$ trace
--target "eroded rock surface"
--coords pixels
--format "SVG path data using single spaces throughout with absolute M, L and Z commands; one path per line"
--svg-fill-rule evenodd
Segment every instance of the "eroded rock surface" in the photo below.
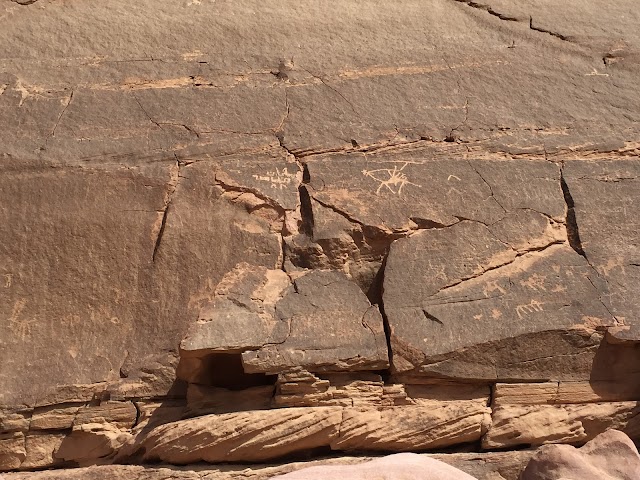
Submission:
M 522 254 L 494 236 L 489 227 L 471 222 L 462 222 L 451 229 L 421 232 L 393 244 L 386 267 L 384 302 L 390 326 L 395 369 L 437 376 L 487 380 L 515 379 L 528 380 L 588 380 L 596 350 L 603 336 L 597 330 L 618 324 L 599 297 L 606 286 L 586 261 L 566 244 L 555 244 Z M 401 279 L 408 270 L 417 280 L 409 290 Z M 427 257 L 425 251 L 434 252 Z
M 3 0 L 0 13 L 0 469 L 29 471 L 69 467 L 117 462 L 257 461 L 316 452 L 465 449 L 465 471 L 484 480 L 516 479 L 522 455 L 505 467 L 484 467 L 504 453 L 482 454 L 477 450 L 515 448 L 552 442 L 584 443 L 606 429 L 617 428 L 638 441 L 637 403 L 640 399 L 640 266 L 640 127 L 638 8 L 631 0 L 616 0 L 603 7 L 573 0 L 559 4 L 499 0 L 485 4 L 451 0 L 387 2 L 233 2 L 224 0 L 124 1 Z M 105 465 L 89 474 L 222 478 L 196 470 Z

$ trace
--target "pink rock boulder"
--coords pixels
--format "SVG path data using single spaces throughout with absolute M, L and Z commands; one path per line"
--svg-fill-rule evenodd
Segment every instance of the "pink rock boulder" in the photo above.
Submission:
M 396 480 L 476 480 L 475 478 L 451 466 L 439 461 L 422 455 L 410 453 L 401 453 L 392 455 L 355 465 L 333 465 L 317 466 L 303 469 L 283 475 L 273 477 L 272 480 Z
M 545 445 L 534 455 L 521 475 L 520 480 L 640 480 L 640 456 L 634 444 L 626 434 L 616 430 L 608 430 L 593 439 L 579 449 L 569 445 Z

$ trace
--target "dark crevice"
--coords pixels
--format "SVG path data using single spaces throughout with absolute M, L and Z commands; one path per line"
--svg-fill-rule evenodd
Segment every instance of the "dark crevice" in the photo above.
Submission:
M 570 192 L 569 188 L 566 182 L 562 170 L 560 178 L 562 190 L 567 209 L 566 220 L 565 222 L 569 244 L 573 250 L 585 258 L 586 258 L 586 254 L 582 246 L 575 213 L 575 204 Z
M 299 186 L 300 204 L 300 212 L 301 218 L 300 233 L 312 238 L 313 238 L 314 222 L 314 218 L 311 197 L 306 186 L 304 184 Z
M 266 195 L 258 189 L 244 186 L 235 185 L 227 183 L 218 176 L 216 176 L 215 179 L 216 185 L 223 189 L 226 192 L 236 192 L 240 194 L 246 193 L 253 195 L 270 207 L 277 211 L 279 215 L 285 215 L 285 209 L 274 200 Z M 264 207 L 260 205 L 252 208 L 250 212 Z
M 505 21 L 518 22 L 519 20 L 518 18 L 507 15 L 493 10 L 491 6 L 467 0 L 454 0 L 460 3 L 463 3 L 471 7 L 478 9 L 483 10 L 492 15 L 500 19 Z
M 164 210 L 160 228 L 156 239 L 153 251 L 152 257 L 152 261 L 155 262 L 157 254 L 159 250 L 166 225 L 169 211 L 172 204 L 168 203 Z
M 422 311 L 424 315 L 427 319 L 437 323 L 441 325 L 444 325 L 444 323 L 438 318 L 428 312 L 424 309 L 422 309 Z
M 384 258 L 376 276 L 367 294 L 372 304 L 377 304 L 383 320 L 383 326 L 385 334 L 390 368 L 393 365 L 393 352 L 391 344 L 391 329 L 389 321 L 385 311 L 383 298 L 384 290 L 384 274 L 388 257 L 388 252 Z M 390 377 L 391 373 L 390 369 L 384 372 L 380 372 L 385 380 Z
M 453 225 L 448 225 L 428 219 L 413 216 L 409 219 L 416 224 L 416 230 L 429 229 L 438 229 L 447 228 Z
M 571 42 L 571 40 L 569 37 L 556 32 L 541 28 L 542 27 L 537 27 L 533 25 L 533 19 L 531 16 L 529 19 L 529 28 L 532 30 L 539 32 L 548 34 L 557 38 L 564 41 Z
M 136 410 L 136 418 L 131 428 L 133 429 L 134 428 L 139 424 L 141 416 L 141 411 L 139 406 L 137 402 L 132 400 L 133 401 L 131 401 L 134 406 Z

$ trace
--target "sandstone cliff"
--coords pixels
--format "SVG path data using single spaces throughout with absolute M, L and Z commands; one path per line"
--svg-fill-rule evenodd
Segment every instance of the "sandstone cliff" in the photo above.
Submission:
M 412 1 L 275 2 L 212 0 L 138 1 L 0 0 L 0 471 L 87 467 L 97 475 L 152 475 L 202 479 L 202 470 L 182 466 L 200 462 L 283 463 L 323 455 L 428 451 L 479 478 L 516 478 L 534 448 L 552 442 L 579 446 L 612 427 L 640 441 L 640 61 L 639 11 L 633 1 L 555 3 L 503 0 L 485 4 L 460 0 Z M 207 478 L 266 478 L 294 467 L 209 467 Z

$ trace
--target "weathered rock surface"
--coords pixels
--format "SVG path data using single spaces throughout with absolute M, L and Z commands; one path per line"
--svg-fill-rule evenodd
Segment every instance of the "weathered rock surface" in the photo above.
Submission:
M 5 299 L 3 303 L 6 335 L 2 337 L 2 352 L 14 351 L 13 355 L 3 354 L 1 377 L 4 388 L 0 395 L 0 404 L 38 404 L 58 384 L 84 384 L 107 380 L 117 383 L 122 376 L 132 374 L 119 370 L 128 358 L 138 368 L 144 368 L 145 357 L 177 346 L 190 311 L 197 313 L 199 305 L 209 299 L 213 287 L 241 258 L 274 268 L 281 260 L 279 233 L 271 232 L 268 221 L 225 199 L 223 188 L 215 184 L 215 167 L 203 163 L 180 168 L 176 163 L 160 162 L 155 164 L 114 170 L 37 167 L 23 172 L 5 164 L 2 176 L 3 192 L 14 197 L 12 202 L 24 202 L 24 210 L 2 209 L 3 220 Z M 55 362 L 50 356 L 34 354 L 40 350 L 55 353 Z M 91 202 L 79 201 L 86 195 L 90 196 Z M 214 246 L 219 255 L 208 255 Z M 22 271 L 20 265 L 29 265 L 28 271 Z M 188 237 L 189 249 L 183 248 Z M 159 301 L 146 301 L 156 296 Z
M 114 456 L 120 448 L 131 438 L 130 434 L 122 431 L 110 424 L 86 423 L 73 428 L 71 434 L 64 438 L 58 449 L 55 452 L 55 457 L 65 461 L 72 461 L 80 465 L 101 463 L 107 460 L 110 456 Z
M 342 478 L 346 480 L 364 480 L 373 477 L 383 480 L 394 480 L 398 479 L 415 480 L 421 479 L 428 480 L 476 480 L 469 475 L 440 461 L 410 453 L 402 453 L 355 465 L 343 466 L 320 466 L 307 468 L 273 478 L 279 480 L 322 480 L 328 478 Z
M 486 405 L 486 398 L 474 400 L 443 402 L 382 408 L 296 407 L 272 410 L 250 411 L 203 416 L 159 426 L 136 440 L 134 446 L 127 449 L 127 455 L 134 455 L 139 451 L 145 461 L 159 461 L 175 464 L 185 464 L 205 461 L 210 463 L 232 461 L 261 461 L 278 458 L 296 452 L 323 447 L 339 451 L 362 450 L 394 452 L 431 450 L 456 444 L 478 441 L 487 430 L 491 422 L 490 410 Z
M 332 271 L 313 271 L 299 275 L 294 280 L 281 270 L 258 269 L 247 264 L 240 264 L 218 284 L 212 303 L 204 307 L 196 324 L 191 327 L 181 345 L 181 352 L 185 361 L 180 371 L 185 371 L 184 378 L 195 383 L 207 381 L 199 377 L 208 375 L 215 376 L 217 372 L 208 372 L 206 366 L 212 354 L 242 354 L 242 370 L 248 374 L 264 373 L 273 374 L 300 366 L 312 371 L 377 370 L 388 367 L 388 354 L 382 317 L 376 306 L 372 306 L 360 288 L 343 274 Z
M 461 402 L 452 405 L 430 406 L 408 406 L 387 408 L 380 410 L 345 410 L 338 437 L 331 443 L 331 448 L 336 450 L 419 451 L 446 447 L 459 443 L 477 442 L 486 431 L 491 422 L 489 410 L 484 404 L 473 402 Z
M 493 407 L 512 404 L 576 404 L 592 402 L 620 401 L 631 400 L 640 400 L 640 385 L 628 382 L 561 382 L 527 383 L 496 384 L 493 391 Z
M 638 440 L 637 403 L 640 399 L 640 245 L 640 123 L 638 10 L 632 0 L 615 0 L 603 6 L 572 0 L 557 4 L 495 0 L 488 4 L 449 0 L 388 2 L 348 0 L 329 7 L 321 2 L 136 1 L 3 0 L 0 11 L 0 470 L 56 468 L 120 460 L 237 461 L 313 453 L 313 449 L 403 450 L 504 448 L 549 442 L 582 443 L 607 428 L 619 428 Z M 203 477 L 195 470 L 105 467 L 94 474 Z M 478 478 L 516 478 L 515 468 L 468 472 Z
M 575 221 L 573 240 L 590 264 L 607 282 L 611 287 L 607 295 L 613 313 L 620 321 L 628 326 L 637 326 L 640 318 L 640 307 L 634 294 L 640 289 L 640 241 L 638 233 L 640 226 L 640 163 L 624 161 L 589 161 L 585 162 L 567 162 L 562 176 L 566 183 L 566 190 L 570 194 Z
M 309 449 L 325 446 L 338 435 L 342 417 L 342 409 L 333 407 L 319 407 L 232 413 L 219 415 L 210 415 L 163 425 L 153 430 L 141 444 L 144 461 L 160 461 L 176 464 L 196 463 L 201 461 L 214 462 L 262 461 Z
M 594 438 L 605 430 L 614 429 L 626 430 L 635 438 L 640 432 L 640 404 L 636 402 L 613 402 L 576 405 L 518 405 L 499 407 L 493 410 L 491 427 L 483 440 L 483 446 L 488 449 L 513 447 L 521 445 L 531 445 L 535 446 L 548 443 L 583 443 Z
M 552 445 L 542 447 L 532 458 L 520 476 L 522 480 L 594 480 L 598 479 L 635 480 L 640 473 L 640 456 L 635 445 L 624 433 L 614 430 L 610 430 L 599 435 L 579 449 L 569 445 Z
M 8 433 L 0 434 L 0 468 L 3 470 L 9 470 L 18 468 L 24 461 L 26 457 L 25 440 L 23 432 L 14 432 L 12 433 Z
M 521 254 L 494 236 L 488 226 L 470 222 L 463 222 L 448 229 L 421 232 L 392 245 L 386 269 L 384 303 L 390 326 L 394 368 L 400 372 L 413 370 L 433 376 L 452 377 L 492 381 L 504 379 L 541 380 L 589 380 L 596 351 L 603 336 L 596 330 L 618 324 L 599 298 L 601 288 L 606 287 L 584 259 L 565 244 L 551 245 L 541 250 Z M 419 280 L 408 290 L 402 278 L 408 273 Z

